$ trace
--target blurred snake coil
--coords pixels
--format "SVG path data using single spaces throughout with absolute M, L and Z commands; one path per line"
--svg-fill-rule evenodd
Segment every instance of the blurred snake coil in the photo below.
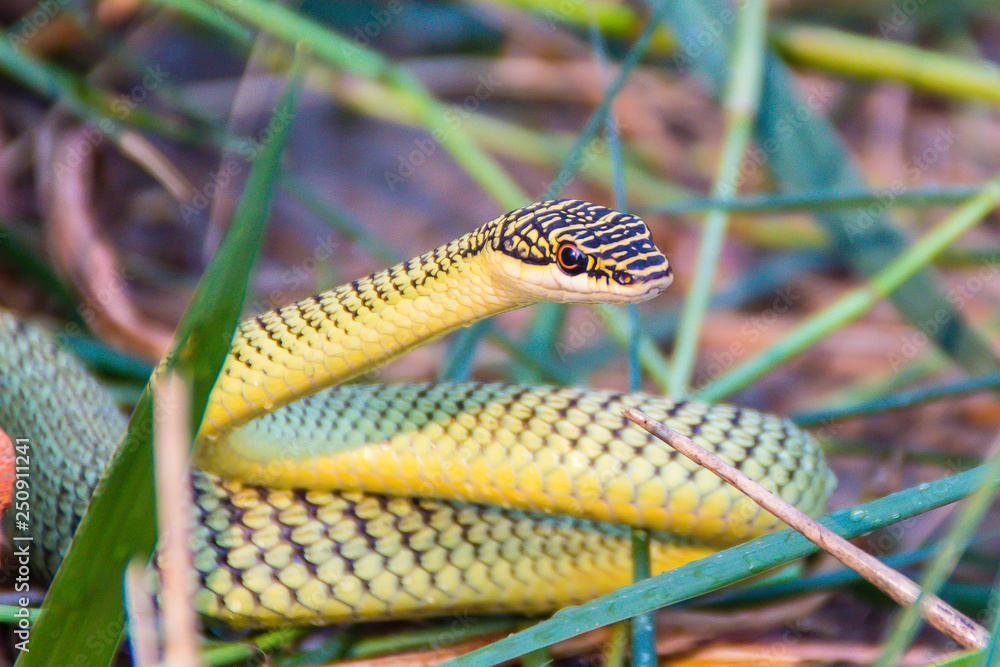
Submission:
M 707 447 L 809 514 L 821 512 L 834 480 L 814 439 L 781 418 L 731 406 L 577 388 L 464 383 L 336 386 L 430 340 L 487 316 L 540 301 L 629 303 L 659 295 L 672 281 L 671 269 L 641 219 L 585 202 L 558 199 L 517 209 L 432 252 L 346 285 L 243 322 L 211 397 L 195 444 L 193 558 L 200 580 L 194 599 L 199 612 L 240 628 L 486 612 L 544 613 L 594 598 L 631 582 L 630 526 L 653 530 L 653 568 L 657 573 L 781 527 L 779 520 L 622 417 L 621 410 L 632 405 Z M 45 332 L 0 311 L 0 426 L 13 437 L 31 437 L 35 568 L 48 577 L 54 572 L 125 427 L 125 418 L 92 377 Z

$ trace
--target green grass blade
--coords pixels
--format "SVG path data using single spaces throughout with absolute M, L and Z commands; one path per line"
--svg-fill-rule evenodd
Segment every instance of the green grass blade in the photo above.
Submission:
M 646 581 L 628 586 L 581 606 L 565 609 L 534 627 L 445 663 L 445 667 L 492 667 L 536 649 L 639 614 L 667 606 L 737 582 L 816 552 L 819 548 L 791 529 L 764 536 L 656 576 Z M 835 512 L 821 519 L 822 524 L 845 538 L 852 538 L 964 498 L 985 483 L 994 488 L 1000 484 L 1000 479 L 990 476 L 986 465 L 914 488 L 907 489 L 878 500 Z
M 791 417 L 792 421 L 798 425 L 805 427 L 894 410 L 903 409 L 944 398 L 962 396 L 990 389 L 1000 388 L 1000 373 L 993 373 L 984 375 L 912 389 L 866 401 L 856 402 L 850 404 L 812 412 L 798 414 Z
M 962 504 L 949 531 L 939 543 L 940 551 L 936 554 L 919 582 L 922 591 L 916 603 L 902 610 L 893 624 L 883 653 L 876 663 L 877 667 L 887 667 L 898 664 L 907 647 L 912 643 L 923 622 L 920 612 L 922 598 L 926 595 L 935 595 L 953 570 L 984 518 L 995 496 L 996 488 L 988 480 L 1000 478 L 1000 457 L 996 456 L 985 467 L 985 478 L 982 483 Z
M 23 667 L 56 664 L 74 656 L 78 667 L 108 665 L 113 658 L 124 623 L 121 578 L 126 565 L 133 559 L 148 560 L 156 542 L 151 443 L 153 425 L 151 393 L 147 387 L 138 403 L 122 441 L 99 486 L 44 601 L 38 620 L 30 633 L 30 651 L 21 653 L 17 664 Z M 199 424 L 210 391 L 230 346 L 243 304 L 247 286 L 270 208 L 270 200 L 292 111 L 296 84 L 294 77 L 275 115 L 274 135 L 254 164 L 230 228 L 179 327 L 168 363 L 192 381 L 192 421 Z
M 656 205 L 640 207 L 639 211 L 672 215 L 694 213 L 715 208 L 725 209 L 730 212 L 765 212 L 769 213 L 824 208 L 858 208 L 882 205 L 897 206 L 919 206 L 959 203 L 981 190 L 982 185 L 969 185 L 951 186 L 934 185 L 901 190 L 857 188 L 789 193 L 778 193 L 725 198 L 687 199 Z
M 1000 615 L 993 611 L 993 622 L 991 626 L 991 641 L 989 646 L 985 652 L 985 656 L 981 664 L 987 667 L 997 667 L 1000 663 Z M 1000 576 L 996 576 L 990 595 L 988 609 L 993 610 L 1000 608 Z
M 481 320 L 463 329 L 453 338 L 446 361 L 439 374 L 439 381 L 459 382 L 467 380 L 471 374 L 474 354 L 479 341 L 491 329 L 490 320 Z
M 869 310 L 873 305 L 899 288 L 959 236 L 977 223 L 1000 203 L 1000 181 L 994 181 L 960 207 L 878 273 L 865 285 L 853 290 L 827 308 L 809 318 L 776 344 L 706 385 L 697 392 L 700 398 L 710 401 L 719 400 L 743 388 L 763 374 Z M 938 318 L 936 326 L 944 326 Z
M 665 390 L 667 385 L 670 372 L 670 367 L 653 338 L 645 331 L 645 327 L 641 327 L 636 335 L 635 346 L 643 369 L 661 390 Z M 627 317 L 624 316 L 616 306 L 608 304 L 599 304 L 595 307 L 605 327 L 613 340 L 617 342 L 620 348 L 628 350 L 633 344 L 632 339 L 632 328 Z
M 972 651 L 964 652 L 956 656 L 948 658 L 942 661 L 932 663 L 927 667 L 981 667 L 985 664 L 984 661 L 985 650 Z
M 950 97 L 985 102 L 995 107 L 1000 105 L 1000 73 L 993 64 L 985 60 L 977 61 L 920 48 L 894 40 L 848 33 L 840 30 L 808 26 L 788 26 L 771 31 L 771 42 L 789 62 L 859 77 L 898 80 L 910 85 L 917 89 Z
M 719 166 L 712 192 L 713 197 L 725 200 L 732 198 L 738 191 L 746 151 L 749 144 L 758 107 L 763 70 L 763 55 L 765 46 L 766 8 L 763 0 L 756 0 L 741 5 L 737 14 L 737 24 L 731 74 L 723 104 L 726 114 L 726 129 Z M 667 394 L 680 400 L 687 395 L 697 356 L 697 347 L 729 221 L 729 213 L 723 209 L 711 209 L 708 214 L 704 227 L 694 275 L 682 307 Z

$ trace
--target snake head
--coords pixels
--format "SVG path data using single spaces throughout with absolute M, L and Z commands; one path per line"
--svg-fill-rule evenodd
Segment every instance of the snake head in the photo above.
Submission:
M 648 228 L 640 218 L 590 203 L 576 200 L 552 200 L 530 205 L 513 211 L 499 219 L 493 246 L 497 278 L 506 287 L 528 302 L 538 301 L 630 303 L 646 300 L 663 292 L 672 283 L 672 271 L 667 259 L 652 242 Z

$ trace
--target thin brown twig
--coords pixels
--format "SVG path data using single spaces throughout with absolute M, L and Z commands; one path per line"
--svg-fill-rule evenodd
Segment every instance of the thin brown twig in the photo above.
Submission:
M 150 667 L 157 664 L 159 656 L 159 649 L 156 625 L 156 610 L 152 594 L 149 589 L 146 565 L 135 558 L 129 565 L 125 573 L 124 599 L 129 628 L 129 639 L 133 663 L 138 667 Z
M 154 389 L 155 430 L 154 437 L 156 497 L 161 546 L 160 569 L 160 596 L 162 607 L 161 627 L 164 638 L 164 665 L 188 666 L 199 665 L 197 620 L 193 607 L 189 586 L 189 574 L 193 568 L 188 537 L 188 525 L 192 504 L 187 456 L 190 439 L 188 424 L 188 390 L 182 379 L 173 373 L 156 379 Z
M 712 453 L 633 407 L 623 411 L 624 416 L 701 466 L 709 470 L 746 495 L 764 509 L 770 512 L 859 574 L 903 606 L 910 606 L 920 599 L 922 616 L 932 625 L 966 648 L 985 648 L 991 636 L 984 628 L 934 595 L 924 594 L 916 583 L 855 546 L 823 526 Z

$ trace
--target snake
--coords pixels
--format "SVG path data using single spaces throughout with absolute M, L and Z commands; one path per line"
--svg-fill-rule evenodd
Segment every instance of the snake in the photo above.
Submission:
M 553 199 L 514 210 L 433 251 L 351 283 L 249 319 L 240 325 L 209 400 L 193 447 L 191 544 L 195 606 L 202 615 L 240 629 L 482 613 L 545 614 L 592 599 L 632 582 L 632 528 L 650 530 L 652 572 L 665 571 L 784 526 L 778 519 L 624 418 L 622 410 L 633 406 L 706 447 L 810 515 L 821 512 L 835 481 L 817 441 L 785 419 L 740 407 L 642 394 L 570 387 L 461 382 L 378 385 L 356 381 L 380 365 L 426 342 L 491 315 L 542 301 L 633 304 L 661 294 L 672 282 L 672 269 L 641 218 L 582 201 Z M 125 417 L 98 382 L 44 329 L 0 310 L 0 428 L 31 443 L 33 568 L 44 577 L 53 575 L 126 426 Z

